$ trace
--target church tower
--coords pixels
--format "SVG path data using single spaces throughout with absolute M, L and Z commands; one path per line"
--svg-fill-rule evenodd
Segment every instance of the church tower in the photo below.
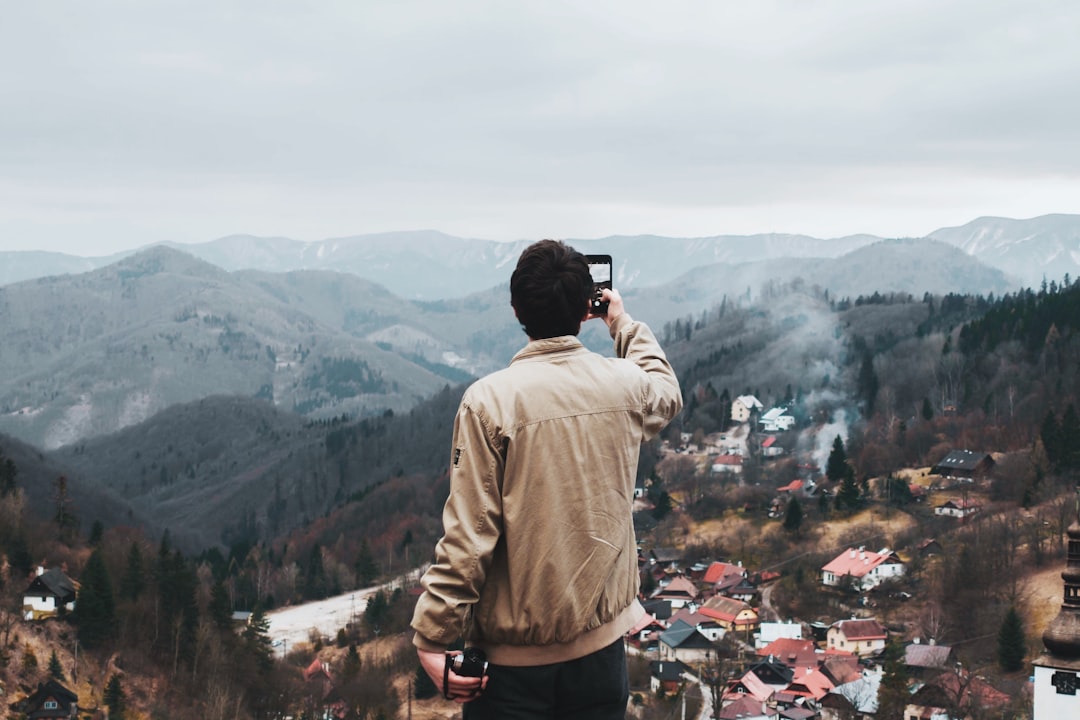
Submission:
M 1077 489 L 1077 517 L 1067 530 L 1068 544 L 1066 567 L 1062 574 L 1064 582 L 1064 597 L 1061 611 L 1044 632 L 1043 640 L 1046 651 L 1034 663 L 1034 707 L 1033 720 L 1061 720 L 1065 718 L 1080 718 L 1080 633 L 1080 488 Z

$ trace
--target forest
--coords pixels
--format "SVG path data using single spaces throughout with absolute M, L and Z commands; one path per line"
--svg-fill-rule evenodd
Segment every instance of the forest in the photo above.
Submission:
M 644 547 L 681 545 L 687 557 L 737 559 L 750 567 L 780 570 L 779 604 L 805 621 L 829 616 L 847 601 L 819 593 L 817 569 L 835 546 L 864 539 L 866 517 L 905 556 L 927 537 L 947 538 L 953 549 L 936 563 L 916 561 L 909 587 L 919 600 L 882 608 L 916 620 L 919 633 L 957 644 L 972 664 L 992 665 L 998 626 L 1016 611 L 1029 627 L 1025 656 L 1039 651 L 1024 578 L 1031 569 L 1060 565 L 1080 466 L 1080 423 L 1076 408 L 1080 378 L 1080 285 L 1067 279 L 1001 297 L 890 294 L 839 298 L 801 281 L 769 286 L 753 301 L 737 297 L 657 329 L 687 396 L 684 414 L 644 456 L 639 470 L 657 501 L 640 539 Z M 324 699 L 304 677 L 314 657 L 327 659 L 351 718 L 391 718 L 432 692 L 416 664 L 406 632 L 413 596 L 406 582 L 379 592 L 358 621 L 332 638 L 313 638 L 309 648 L 273 648 L 264 614 L 272 609 L 390 581 L 427 560 L 441 530 L 440 511 L 448 492 L 447 456 L 450 422 L 463 388 L 450 386 L 410 412 L 322 424 L 324 462 L 345 474 L 362 472 L 372 481 L 302 527 L 274 537 L 266 529 L 283 501 L 272 490 L 237 523 L 228 543 L 185 554 L 165 535 L 151 538 L 140 528 L 82 518 L 58 480 L 47 507 L 27 505 L 17 464 L 0 456 L 0 675 L 6 704 L 49 676 L 75 686 L 85 707 L 110 708 L 110 717 L 169 719 L 314 717 Z M 716 481 L 683 461 L 663 456 L 660 446 L 727 430 L 733 398 L 748 394 L 790 409 L 800 422 L 779 439 L 789 451 L 780 461 L 749 456 L 740 482 Z M 959 529 L 928 512 L 910 493 L 909 471 L 931 466 L 955 448 L 993 452 L 996 461 L 982 518 Z M 74 612 L 49 621 L 28 624 L 20 619 L 21 594 L 38 565 L 62 568 L 81 584 Z M 832 493 L 778 520 L 767 516 L 775 490 L 806 472 Z M 240 630 L 232 622 L 235 611 L 251 613 Z M 911 521 L 894 532 L 888 523 L 901 515 Z

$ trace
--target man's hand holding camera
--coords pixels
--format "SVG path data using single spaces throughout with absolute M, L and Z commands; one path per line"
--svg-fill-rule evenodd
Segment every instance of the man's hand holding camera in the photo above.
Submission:
M 418 649 L 418 655 L 422 666 L 445 698 L 461 704 L 474 700 L 484 689 L 488 681 L 486 673 L 486 662 L 465 655 L 461 652 L 435 652 Z

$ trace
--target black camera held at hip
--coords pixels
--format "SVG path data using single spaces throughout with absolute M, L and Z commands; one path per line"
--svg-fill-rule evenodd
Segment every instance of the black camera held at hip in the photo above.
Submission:
M 443 681 L 443 693 L 445 698 L 453 699 L 449 691 L 449 676 L 451 669 L 458 675 L 468 677 L 484 677 L 488 666 L 485 653 L 477 648 L 465 648 L 463 652 L 455 655 L 446 655 L 444 666 Z
M 470 677 L 483 677 L 486 672 L 488 666 L 485 653 L 481 650 L 477 648 L 466 648 L 461 654 L 450 656 L 451 668 L 458 675 Z

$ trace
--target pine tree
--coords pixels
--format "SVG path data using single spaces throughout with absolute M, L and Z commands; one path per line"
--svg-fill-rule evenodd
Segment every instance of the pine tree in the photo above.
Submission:
M 89 648 L 97 648 L 114 637 L 117 625 L 113 593 L 110 579 L 100 549 L 95 549 L 90 556 L 84 569 L 73 615 L 73 619 L 78 628 L 79 641 Z
M 64 671 L 56 652 L 55 649 L 52 650 L 48 664 L 48 675 L 52 678 L 62 682 L 65 680 L 65 676 Z
M 929 421 L 933 419 L 934 415 L 933 407 L 930 402 L 929 398 L 924 397 L 921 413 L 924 420 Z
M 1026 641 L 1021 619 L 1015 607 L 1010 607 L 1006 614 L 998 633 L 998 661 L 1002 670 L 1006 672 L 1014 672 L 1023 668 L 1026 651 Z
M 796 537 L 799 537 L 801 528 L 804 518 L 804 514 L 798 498 L 793 496 L 788 502 L 783 523 L 783 528 L 787 531 L 795 533 Z
M 903 662 L 904 656 L 904 649 L 896 640 L 890 640 L 886 646 L 883 656 L 882 676 L 878 693 L 878 710 L 875 716 L 876 720 L 904 720 L 905 709 L 910 699 L 910 694 L 908 690 L 908 676 Z
M 378 570 L 366 538 L 364 538 L 359 551 L 355 566 L 358 582 L 361 587 L 366 587 L 370 586 L 378 575 Z
M 113 674 L 110 678 L 106 686 L 104 693 L 104 703 L 108 707 L 110 720 L 123 720 L 126 707 L 126 694 L 122 686 L 119 675 Z
M 1062 467 L 1066 469 L 1073 469 L 1080 468 L 1080 417 L 1074 404 L 1070 403 L 1065 410 L 1061 423 L 1061 455 L 1060 462 Z
M 125 570 L 120 583 L 120 598 L 133 602 L 137 600 L 145 588 L 146 582 L 142 554 L 137 541 L 132 541 L 129 550 Z
M 827 460 L 826 469 L 826 476 L 829 481 L 835 484 L 843 480 L 848 470 L 847 456 L 841 436 L 837 435 L 834 440 L 831 452 Z
M 214 585 L 212 589 L 211 600 L 209 606 L 209 613 L 212 620 L 217 627 L 224 630 L 231 628 L 232 618 L 232 605 L 226 588 L 223 582 L 219 580 Z
M 269 621 L 261 605 L 257 604 L 253 609 L 247 625 L 241 635 L 242 640 L 249 653 L 253 656 L 260 671 L 267 672 L 273 667 L 273 651 L 269 631 Z

